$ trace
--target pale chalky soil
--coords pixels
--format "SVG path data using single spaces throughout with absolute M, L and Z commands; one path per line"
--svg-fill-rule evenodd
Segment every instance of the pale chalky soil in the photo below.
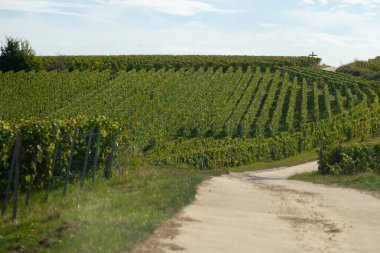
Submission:
M 155 234 L 145 242 L 135 248 L 133 252 L 151 252 L 228 253 L 245 253 L 249 252 L 262 253 L 329 252 L 371 252 L 375 253 L 380 252 L 380 199 L 360 191 L 286 180 L 288 176 L 298 173 L 317 169 L 317 161 L 293 167 L 257 172 L 235 173 L 213 178 L 200 186 L 195 202 L 187 207 L 176 217 L 157 230 Z

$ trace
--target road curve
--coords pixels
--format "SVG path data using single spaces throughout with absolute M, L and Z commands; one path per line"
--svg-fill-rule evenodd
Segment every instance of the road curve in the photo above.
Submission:
M 373 253 L 380 252 L 380 199 L 360 191 L 286 180 L 287 177 L 296 173 L 317 170 L 317 161 L 292 167 L 255 172 L 232 173 L 206 181 L 199 188 L 195 201 L 174 218 L 167 222 L 155 232 L 153 236 L 135 248 L 133 253 L 169 253 L 173 252 L 196 253 L 245 253 L 249 252 L 264 253 L 329 252 L 350 252 Z

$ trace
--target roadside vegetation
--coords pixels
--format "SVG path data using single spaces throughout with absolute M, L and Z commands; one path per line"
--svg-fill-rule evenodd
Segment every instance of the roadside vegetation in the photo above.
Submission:
M 309 182 L 319 184 L 341 186 L 363 190 L 378 191 L 380 192 L 380 175 L 372 174 L 345 175 L 333 175 L 335 176 L 327 175 L 322 175 L 317 172 L 313 173 L 307 173 L 295 175 L 289 178 L 291 180 L 296 180 Z
M 344 186 L 358 189 L 376 191 L 380 191 L 380 142 L 375 138 L 372 143 L 366 143 L 342 145 L 320 153 L 319 162 L 319 167 L 318 172 L 300 174 L 290 177 L 291 180 L 298 180 L 322 184 Z
M 275 168 L 286 167 L 294 166 L 313 161 L 315 161 L 318 159 L 318 155 L 317 151 L 309 151 L 311 152 L 306 152 L 280 160 L 274 161 L 269 161 L 257 162 L 252 164 L 239 166 L 240 167 L 234 167 L 228 168 L 228 170 L 236 172 L 250 171 L 259 170 L 271 169 Z
M 358 77 L 364 78 L 364 79 L 380 81 L 380 56 L 377 57 L 373 59 L 369 59 L 368 61 L 356 61 L 352 63 L 339 67 L 336 71 L 340 73 L 343 73 L 352 75 Z
M 31 203 L 27 209 L 21 208 L 16 225 L 11 225 L 9 211 L 0 223 L 0 252 L 122 252 L 128 252 L 138 243 L 150 236 L 156 228 L 194 200 L 198 185 L 209 178 L 227 173 L 227 168 L 222 168 L 215 170 L 201 170 L 185 165 L 175 167 L 146 165 L 139 157 L 123 160 L 120 176 L 115 175 L 111 180 L 97 180 L 95 186 L 88 182 L 86 188 L 81 192 L 79 182 L 71 184 L 69 193 L 67 197 L 63 197 L 61 189 L 53 190 L 50 196 L 50 201 L 45 203 L 43 199 L 43 192 L 33 194 Z M 314 160 L 318 157 L 316 152 L 309 152 L 279 161 L 260 162 L 249 165 L 233 168 L 233 171 L 249 171 L 291 166 Z M 23 194 L 20 198 L 20 207 L 25 197 Z
M 0 221 L 0 252 L 125 252 L 129 250 L 138 242 L 148 237 L 158 226 L 171 217 L 194 199 L 197 187 L 201 182 L 214 175 L 220 175 L 223 171 L 202 171 L 190 168 L 158 167 L 141 164 L 137 161 L 137 166 L 124 165 L 121 176 L 115 176 L 109 180 L 98 180 L 95 185 L 85 184 L 90 186 L 81 191 L 78 183 L 69 186 L 70 190 L 67 196 L 63 198 L 61 189 L 52 192 L 48 203 L 43 202 L 43 194 L 34 194 L 28 209 L 21 208 L 16 225 L 12 225 L 10 221 L 10 212 Z M 24 200 L 25 196 L 20 196 L 20 202 Z

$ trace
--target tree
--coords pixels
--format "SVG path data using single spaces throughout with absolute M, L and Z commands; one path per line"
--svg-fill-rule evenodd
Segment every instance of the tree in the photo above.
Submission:
M 5 43 L 1 46 L 0 65 L 0 71 L 6 72 L 9 71 L 13 71 L 15 72 L 23 70 L 27 71 L 34 70 L 38 70 L 40 66 L 39 62 L 35 57 L 35 52 L 32 48 L 27 40 L 18 39 L 10 37 L 6 37 Z

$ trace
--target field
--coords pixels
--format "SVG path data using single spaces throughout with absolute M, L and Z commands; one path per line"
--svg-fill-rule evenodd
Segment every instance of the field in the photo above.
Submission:
M 12 197 L 13 210 L 31 198 L 31 210 L 37 210 L 35 214 L 28 217 L 26 209 L 21 211 L 20 225 L 29 229 L 34 219 L 43 220 L 40 207 L 50 198 L 58 199 L 57 203 L 48 203 L 55 210 L 68 201 L 57 196 L 67 184 L 75 196 L 83 194 L 76 189 L 91 189 L 105 196 L 108 184 L 120 201 L 124 201 L 123 192 L 144 196 L 144 185 L 157 184 L 152 186 L 151 192 L 161 192 L 167 200 L 162 206 L 155 200 L 153 210 L 167 209 L 171 202 L 177 199 L 176 206 L 158 217 L 147 217 L 148 227 L 140 234 L 134 234 L 125 249 L 130 249 L 134 243 L 149 234 L 162 222 L 192 200 L 197 184 L 211 176 L 221 174 L 223 169 L 247 170 L 254 168 L 264 168 L 268 163 L 274 166 L 297 163 L 296 159 L 304 161 L 316 158 L 316 149 L 321 152 L 341 143 L 371 140 L 380 136 L 380 83 L 337 73 L 326 72 L 315 67 L 321 60 L 306 57 L 168 56 L 82 56 L 78 57 L 41 57 L 44 70 L 0 73 L 0 195 L 3 200 L 3 212 L 7 220 L 15 220 L 10 211 L 4 212 Z M 68 208 L 62 211 L 64 218 L 53 219 L 47 234 L 37 234 L 29 240 L 27 247 L 34 245 L 44 236 L 51 237 L 56 227 L 67 219 L 71 219 L 70 210 L 76 206 L 69 201 Z M 20 246 L 19 240 L 25 238 L 23 231 L 18 234 L 7 224 L 3 223 L 1 227 L 16 233 L 15 237 L 9 238 L 0 233 L 0 240 L 7 244 L 7 250 L 13 250 Z M 126 172 L 124 168 L 135 168 L 135 163 L 142 164 L 142 170 Z M 119 175 L 109 183 L 105 183 L 99 178 L 110 178 L 112 174 Z M 177 176 L 185 178 L 177 184 L 172 183 Z M 88 216 L 89 222 L 99 223 L 94 217 Z M 90 193 L 86 193 L 83 198 L 96 198 Z M 100 201 L 90 200 L 93 205 L 101 205 Z M 136 224 L 143 221 L 144 217 L 137 217 Z M 179 188 L 181 192 L 169 191 L 173 188 Z M 82 222 L 79 227 L 92 226 Z M 82 202 L 81 197 L 73 201 Z M 126 204 L 125 209 L 133 208 Z M 19 193 L 22 200 L 17 199 Z
M 276 160 L 320 147 L 357 138 L 366 138 L 379 134 L 379 84 L 351 78 L 345 75 L 330 73 L 308 67 L 282 66 L 264 64 L 244 67 L 175 68 L 147 69 L 124 71 L 66 71 L 4 73 L 0 75 L 0 115 L 5 120 L 16 123 L 22 119 L 33 117 L 52 119 L 61 119 L 74 118 L 81 116 L 94 117 L 104 116 L 108 119 L 119 123 L 122 129 L 121 147 L 130 154 L 143 153 L 146 158 L 156 163 L 187 163 L 199 168 L 213 168 L 223 166 L 237 166 L 263 160 Z
M 364 140 L 378 136 L 380 132 L 379 111 L 379 83 L 320 70 L 314 67 L 320 59 L 301 57 L 187 56 L 142 56 L 84 57 L 53 58 L 41 58 L 47 67 L 61 59 L 67 68 L 62 70 L 0 73 L 1 161 L 2 172 L 0 176 L 1 193 L 8 195 L 16 165 L 19 159 L 20 188 L 29 191 L 34 187 L 43 188 L 45 183 L 53 181 L 67 185 L 68 181 L 80 177 L 83 183 L 87 174 L 92 174 L 93 181 L 102 174 L 110 174 L 114 156 L 142 157 L 148 163 L 156 165 L 164 164 L 173 165 L 185 164 L 202 169 L 214 169 L 224 167 L 234 167 L 263 161 L 278 160 L 319 149 L 325 149 L 340 143 L 355 140 Z M 15 145 L 19 139 L 22 147 Z

